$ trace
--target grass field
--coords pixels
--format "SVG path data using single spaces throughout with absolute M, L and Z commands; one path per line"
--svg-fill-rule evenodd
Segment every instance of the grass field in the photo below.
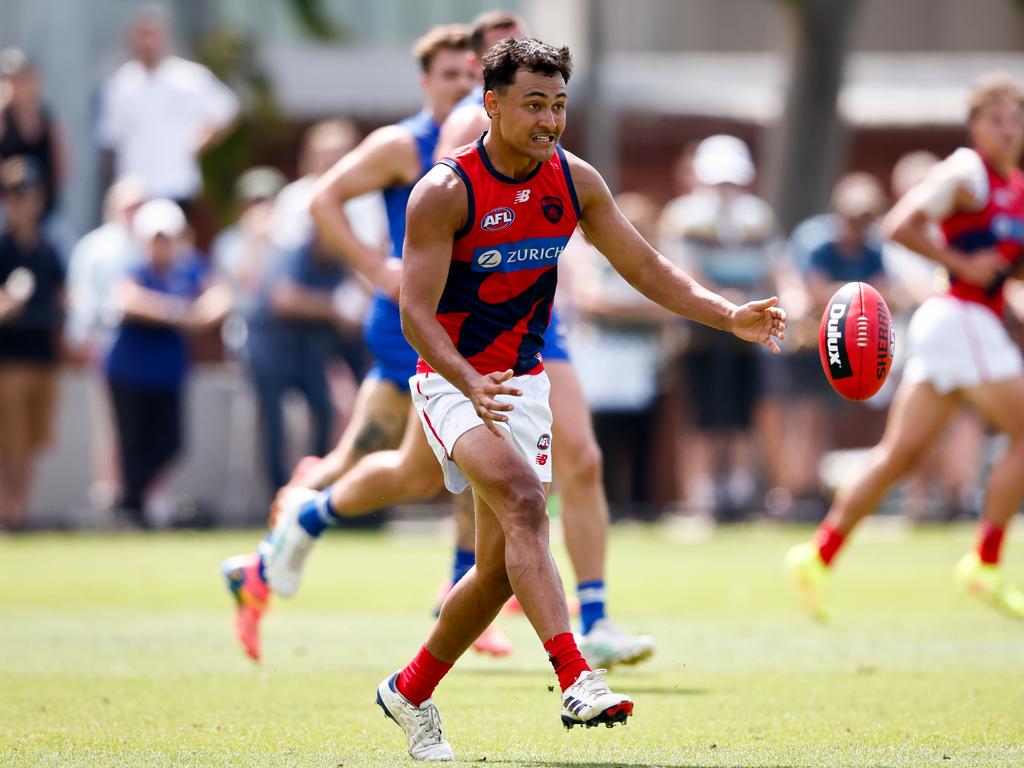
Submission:
M 671 528 L 616 529 L 610 560 L 610 605 L 621 624 L 654 634 L 660 647 L 650 664 L 614 672 L 613 686 L 636 697 L 636 715 L 626 728 L 563 731 L 546 658 L 523 618 L 499 619 L 518 644 L 514 654 L 501 662 L 467 655 L 435 695 L 459 764 L 518 766 L 1024 766 L 1024 624 L 1013 623 L 951 589 L 950 567 L 973 538 L 970 527 L 904 533 L 867 529 L 841 557 L 836 594 L 842 614 L 832 628 L 816 627 L 799 614 L 778 565 L 786 547 L 807 534 L 803 529 L 740 528 L 694 538 Z M 254 532 L 149 536 L 35 536 L 0 540 L 0 766 L 311 766 L 411 766 L 401 732 L 372 705 L 376 683 L 414 654 L 430 625 L 429 605 L 449 562 L 448 538 L 436 535 L 350 534 L 329 536 L 312 558 L 303 592 L 291 602 L 279 601 L 265 623 L 264 663 L 254 666 L 237 651 L 229 627 L 229 601 L 216 572 L 221 557 L 253 547 Z M 1024 582 L 1024 539 L 1009 541 L 1010 574 Z

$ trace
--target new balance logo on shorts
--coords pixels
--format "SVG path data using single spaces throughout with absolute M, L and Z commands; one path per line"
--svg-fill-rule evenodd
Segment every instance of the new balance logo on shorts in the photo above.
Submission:
M 549 458 L 547 454 L 542 453 L 538 453 L 535 460 L 536 464 L 542 466 L 546 465 Z

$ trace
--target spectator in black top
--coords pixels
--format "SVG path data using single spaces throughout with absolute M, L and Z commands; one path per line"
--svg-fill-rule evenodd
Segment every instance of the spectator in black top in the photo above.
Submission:
M 6 226 L 0 238 L 0 528 L 17 529 L 24 524 L 34 462 L 50 439 L 52 417 L 56 399 L 59 338 L 62 323 L 64 276 L 62 264 L 55 249 L 41 232 L 40 223 L 44 207 L 44 180 L 38 164 L 31 157 L 14 157 L 0 162 L 0 189 L 6 214 Z
M 23 52 L 15 48 L 9 48 L 0 53 L 0 161 L 15 156 L 28 156 L 34 158 L 40 169 L 44 199 L 44 219 L 52 213 L 58 202 L 58 188 L 66 176 L 67 150 L 59 123 L 41 99 L 40 75 Z

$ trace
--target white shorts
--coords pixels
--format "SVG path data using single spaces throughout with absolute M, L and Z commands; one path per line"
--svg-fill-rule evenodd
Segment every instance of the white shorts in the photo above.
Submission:
M 473 428 L 484 425 L 484 421 L 478 416 L 470 400 L 460 391 L 437 373 L 415 374 L 409 381 L 414 405 L 418 413 L 429 443 L 442 468 L 447 489 L 453 493 L 460 493 L 468 487 L 468 481 L 452 459 L 451 452 L 460 437 Z M 545 372 L 537 374 L 514 377 L 505 383 L 522 390 L 522 397 L 498 396 L 499 401 L 512 403 L 515 409 L 507 414 L 509 421 L 497 425 L 509 431 L 515 449 L 535 471 L 542 482 L 551 482 L 551 434 L 552 416 L 549 404 L 550 383 Z
M 912 382 L 929 381 L 941 395 L 955 390 L 1016 377 L 1024 373 L 1024 364 L 1020 351 L 1010 338 L 1001 320 L 988 308 L 980 304 L 947 296 L 930 298 L 914 313 L 907 331 L 908 358 L 904 372 L 904 380 Z

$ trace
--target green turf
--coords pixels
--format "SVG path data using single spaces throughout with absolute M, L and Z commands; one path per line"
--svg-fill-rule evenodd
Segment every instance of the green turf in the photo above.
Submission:
M 514 655 L 499 662 L 469 655 L 436 693 L 448 736 L 462 765 L 539 766 L 1024 766 L 1024 624 L 1014 623 L 951 590 L 950 568 L 973 536 L 968 527 L 894 535 L 866 530 L 843 556 L 837 574 L 838 624 L 824 630 L 801 617 L 778 567 L 784 548 L 807 534 L 795 529 L 736 529 L 701 539 L 668 528 L 615 530 L 610 562 L 611 606 L 622 624 L 655 635 L 660 647 L 650 664 L 613 673 L 613 686 L 636 696 L 636 714 L 627 728 L 563 731 L 550 668 L 523 618 L 500 619 L 518 644 Z M 154 536 L 41 536 L 0 540 L 0 766 L 410 766 L 401 732 L 372 705 L 376 683 L 414 654 L 430 625 L 428 607 L 448 564 L 449 547 L 442 536 L 331 535 L 313 556 L 302 595 L 290 602 L 278 601 L 265 626 L 264 663 L 256 667 L 240 655 L 229 631 L 228 600 L 216 573 L 221 558 L 253 546 L 253 532 Z M 1010 540 L 1011 575 L 1024 581 L 1024 540 Z

